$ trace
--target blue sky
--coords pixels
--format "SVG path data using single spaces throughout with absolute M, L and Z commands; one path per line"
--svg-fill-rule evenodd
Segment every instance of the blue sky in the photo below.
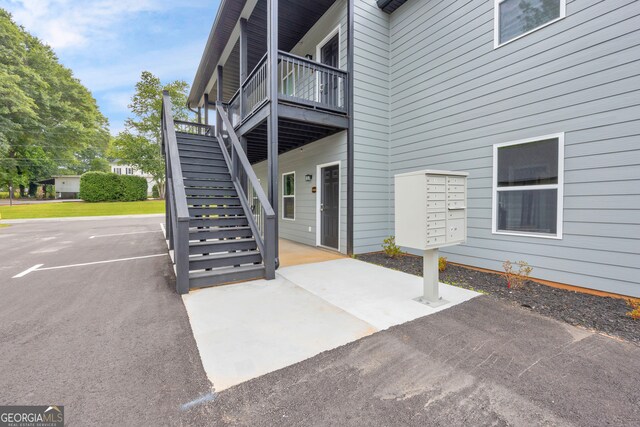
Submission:
M 123 123 L 129 113 L 127 107 L 141 72 L 148 69 L 164 82 L 181 78 L 191 84 L 217 11 L 219 0 L 192 0 L 188 1 L 158 0 L 0 0 L 0 6 L 12 14 L 16 22 L 54 48 L 61 62 L 70 69 L 95 96 L 102 112 L 109 118 L 111 133 L 115 134 L 123 129 Z

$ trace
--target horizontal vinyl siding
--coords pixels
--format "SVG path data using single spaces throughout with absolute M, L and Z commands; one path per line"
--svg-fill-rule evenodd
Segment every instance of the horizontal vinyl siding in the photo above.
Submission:
M 628 0 L 609 2 L 593 0 L 567 1 L 567 17 L 497 49 L 493 49 L 493 2 L 484 0 L 430 1 L 410 0 L 390 16 L 390 175 L 425 168 L 469 171 L 469 202 L 468 243 L 441 251 L 452 261 L 498 270 L 504 260 L 525 260 L 534 267 L 533 276 L 545 279 L 639 297 L 640 230 L 640 2 Z M 491 234 L 493 144 L 551 134 L 565 131 L 563 240 L 556 240 Z
M 316 194 L 311 191 L 316 185 L 317 174 L 316 165 L 340 161 L 340 251 L 346 254 L 346 234 L 347 218 L 346 214 L 347 198 L 347 140 L 346 131 L 344 131 L 285 153 L 279 156 L 279 195 L 278 199 L 279 209 L 279 234 L 281 238 L 291 240 L 316 247 Z M 282 173 L 295 172 L 295 220 L 282 220 Z M 266 193 L 267 173 L 267 162 L 264 161 L 254 165 L 254 169 Z M 306 182 L 304 177 L 308 174 L 313 176 L 312 182 Z
M 375 0 L 354 0 L 354 162 L 355 166 L 354 187 L 354 253 L 361 253 L 381 250 L 382 240 L 391 234 L 389 211 L 389 89 L 389 16 L 378 8 Z

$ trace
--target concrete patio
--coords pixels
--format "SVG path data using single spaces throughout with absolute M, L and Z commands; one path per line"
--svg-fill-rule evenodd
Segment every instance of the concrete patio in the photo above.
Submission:
M 414 301 L 422 293 L 422 278 L 348 258 L 339 259 L 289 266 L 278 270 L 276 279 L 272 281 L 259 280 L 238 284 L 198 290 L 183 297 L 204 368 L 216 391 L 220 391 L 248 380 L 285 367 L 377 332 L 448 308 L 477 296 L 476 292 L 441 284 L 441 294 L 448 304 L 433 308 Z M 312 251 L 323 251 L 310 248 L 304 259 L 324 256 Z

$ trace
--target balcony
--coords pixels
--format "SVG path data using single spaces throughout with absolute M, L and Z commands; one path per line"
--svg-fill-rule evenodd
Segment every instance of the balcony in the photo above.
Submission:
M 347 115 L 346 101 L 348 93 L 347 78 L 347 72 L 336 68 L 285 52 L 279 50 L 278 57 L 278 103 L 310 109 L 337 115 Z M 232 98 L 228 105 L 228 113 L 235 129 L 254 115 L 268 101 L 268 76 L 267 57 L 265 54 Z
M 348 72 L 279 50 L 277 73 L 278 87 L 279 149 L 281 153 L 325 137 L 347 128 Z M 246 137 L 248 142 L 248 157 L 253 163 L 265 159 L 267 155 L 266 146 L 267 130 L 266 119 L 268 115 L 268 89 L 269 75 L 266 53 L 250 73 L 227 105 L 227 113 L 237 134 Z

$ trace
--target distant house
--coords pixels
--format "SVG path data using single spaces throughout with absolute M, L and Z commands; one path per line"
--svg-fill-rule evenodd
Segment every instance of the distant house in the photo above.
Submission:
M 52 176 L 54 182 L 56 197 L 58 199 L 76 199 L 79 197 L 80 185 L 80 175 L 63 175 L 59 176 Z
M 132 175 L 144 177 L 147 181 L 148 185 L 148 195 L 152 195 L 152 190 L 155 183 L 154 179 L 150 174 L 146 174 L 134 168 L 133 166 L 129 165 L 118 164 L 117 162 L 111 162 L 110 164 L 111 172 L 115 173 L 119 175 Z

